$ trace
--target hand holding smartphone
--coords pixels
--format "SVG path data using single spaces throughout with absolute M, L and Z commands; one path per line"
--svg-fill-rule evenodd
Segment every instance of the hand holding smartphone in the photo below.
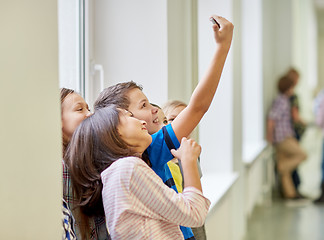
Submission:
M 210 21 L 214 24 L 217 24 L 218 28 L 220 28 L 220 24 L 212 17 L 210 17 Z

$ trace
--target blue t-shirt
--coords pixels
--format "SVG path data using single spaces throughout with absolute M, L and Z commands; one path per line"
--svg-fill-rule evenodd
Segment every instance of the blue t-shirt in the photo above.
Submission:
M 150 161 L 152 165 L 152 168 L 158 176 L 162 179 L 165 184 L 173 189 L 178 192 L 170 170 L 166 163 L 174 158 L 169 149 L 176 149 L 180 147 L 180 144 L 172 128 L 171 124 L 167 124 L 169 125 L 165 126 L 156 133 L 152 135 L 152 142 L 147 149 L 148 156 Z M 180 228 L 186 240 L 193 240 L 195 239 L 193 234 L 191 228 L 180 226 Z

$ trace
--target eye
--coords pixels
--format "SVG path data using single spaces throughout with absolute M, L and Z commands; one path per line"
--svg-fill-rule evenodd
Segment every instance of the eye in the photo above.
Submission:
M 127 110 L 126 110 L 130 117 L 134 117 L 133 113 L 131 111 Z
M 166 119 L 163 121 L 163 125 L 164 123 L 165 125 L 169 123 L 168 122 Z
M 176 118 L 171 118 L 167 121 L 170 123 Z
M 145 108 L 146 107 L 146 103 L 144 102 L 142 106 L 142 108 Z

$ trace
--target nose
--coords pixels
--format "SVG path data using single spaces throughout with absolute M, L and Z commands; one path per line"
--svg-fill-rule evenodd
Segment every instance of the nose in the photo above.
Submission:
M 142 125 L 145 126 L 147 125 L 146 121 L 142 120 L 140 120 Z
M 93 113 L 91 111 L 87 110 L 86 118 L 90 117 Z
M 151 105 L 152 107 L 152 113 L 155 114 L 158 112 L 158 108 Z

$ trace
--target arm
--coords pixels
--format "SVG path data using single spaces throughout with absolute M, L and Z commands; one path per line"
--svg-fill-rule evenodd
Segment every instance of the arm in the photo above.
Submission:
M 198 124 L 203 116 L 207 111 L 211 103 L 217 89 L 223 68 L 231 44 L 233 31 L 233 26 L 230 22 L 223 18 L 216 16 L 212 16 L 220 23 L 221 28 L 218 28 L 217 24 L 213 24 L 214 36 L 216 43 L 216 49 L 209 67 L 205 75 L 199 82 L 192 95 L 188 105 L 177 117 L 171 124 L 177 137 L 179 141 L 184 137 L 188 136 Z
M 175 157 L 181 160 L 182 169 L 183 169 L 184 188 L 192 186 L 202 191 L 202 189 L 200 179 L 197 162 L 197 159 L 201 151 L 201 148 L 194 140 L 190 139 L 183 138 L 181 142 L 181 147 L 177 150 L 172 149 L 171 152 Z
M 292 106 L 291 109 L 291 111 L 293 122 L 299 122 L 300 120 L 299 111 L 297 107 L 296 106 Z
M 143 162 L 139 162 L 134 169 L 129 185 L 130 199 L 136 199 L 131 205 L 132 211 L 138 214 L 159 220 L 171 222 L 178 225 L 194 227 L 201 226 L 204 222 L 209 208 L 210 202 L 209 200 L 205 198 L 199 190 L 193 187 L 189 187 L 185 188 L 182 194 L 179 194 L 165 185 L 157 175 Z
M 267 141 L 272 144 L 273 142 L 273 134 L 275 125 L 275 121 L 271 119 L 268 119 L 267 122 Z
M 292 121 L 295 123 L 300 123 L 305 124 L 301 117 L 300 118 L 299 109 L 299 102 L 298 97 L 295 93 L 294 95 L 290 97 L 291 107 L 291 113 Z

